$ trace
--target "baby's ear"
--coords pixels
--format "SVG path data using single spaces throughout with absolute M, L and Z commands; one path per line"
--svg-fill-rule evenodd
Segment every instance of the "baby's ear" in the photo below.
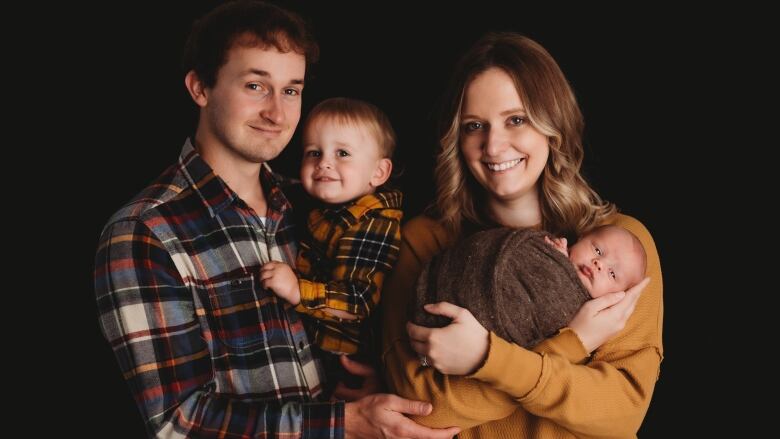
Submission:
M 383 184 L 387 181 L 391 174 L 392 170 L 392 161 L 388 158 L 381 158 L 378 162 L 370 183 L 372 187 L 377 187 Z

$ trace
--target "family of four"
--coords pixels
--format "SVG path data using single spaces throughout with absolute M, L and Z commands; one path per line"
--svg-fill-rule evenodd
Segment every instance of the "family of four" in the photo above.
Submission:
M 299 123 L 306 71 L 318 59 L 318 47 L 300 16 L 279 7 L 253 0 L 224 3 L 195 23 L 184 52 L 185 86 L 200 112 L 196 132 L 183 144 L 178 161 L 110 218 L 102 233 L 96 257 L 95 286 L 100 325 L 142 414 L 150 437 L 450 438 L 571 437 L 635 437 L 649 405 L 662 358 L 662 277 L 654 242 L 643 225 L 600 198 L 581 176 L 583 119 L 570 86 L 556 62 L 540 44 L 515 33 L 489 33 L 474 44 L 458 62 L 441 130 L 435 170 L 436 196 L 425 214 L 402 223 L 402 194 L 391 185 L 396 137 L 388 117 L 373 104 L 349 98 L 330 98 L 313 107 L 303 124 L 300 182 L 275 174 L 267 164 L 286 147 Z

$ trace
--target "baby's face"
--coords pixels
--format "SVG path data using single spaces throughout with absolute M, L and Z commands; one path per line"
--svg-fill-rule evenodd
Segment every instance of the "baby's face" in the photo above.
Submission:
M 345 203 L 372 192 L 378 184 L 375 178 L 380 161 L 388 159 L 381 157 L 379 144 L 365 127 L 355 124 L 340 123 L 326 118 L 319 118 L 307 126 L 303 139 L 304 147 L 300 176 L 304 189 L 312 196 L 326 203 L 335 204 Z
M 579 277 L 592 297 L 595 298 L 611 292 L 624 291 L 639 282 L 644 277 L 641 249 L 636 248 L 632 235 L 623 229 L 615 227 L 601 230 L 585 235 L 574 245 L 570 248 L 569 259 L 574 265 Z

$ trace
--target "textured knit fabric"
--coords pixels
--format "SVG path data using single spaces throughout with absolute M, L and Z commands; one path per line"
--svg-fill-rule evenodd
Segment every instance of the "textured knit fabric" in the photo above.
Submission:
M 451 319 L 427 313 L 423 308 L 424 304 L 446 301 L 468 309 L 483 326 L 506 340 L 528 348 L 553 335 L 570 322 L 574 315 L 590 297 L 568 257 L 543 240 L 547 233 L 528 229 L 495 228 L 473 234 L 453 247 L 436 256 L 426 265 L 418 279 L 413 314 L 413 322 L 428 327 L 443 327 L 450 323 Z
M 297 262 L 300 279 L 301 302 L 296 308 L 300 313 L 307 314 L 305 321 L 316 345 L 328 352 L 352 354 L 366 349 L 370 335 L 365 321 L 379 302 L 381 290 L 386 274 L 390 272 L 397 259 L 400 246 L 400 229 L 402 193 L 395 190 L 378 192 L 366 195 L 350 203 L 336 207 L 315 209 L 310 212 L 308 223 L 309 237 L 302 240 Z M 323 308 L 328 308 L 347 312 L 358 318 L 354 320 L 342 319 L 327 313 Z
M 259 177 L 269 205 L 265 222 L 224 183 L 202 159 L 187 140 L 177 162 L 110 219 L 103 232 L 96 256 L 95 285 L 101 330 L 111 346 L 145 421 L 149 434 L 167 438 L 344 437 L 344 404 L 316 402 L 321 390 L 319 362 L 314 359 L 301 319 L 295 310 L 259 285 L 260 266 L 272 260 L 293 263 L 297 248 L 292 231 L 290 205 L 281 190 L 282 180 L 264 164 Z
M 418 217 L 408 222 L 402 230 L 402 244 L 398 262 L 386 283 L 383 298 L 383 355 L 384 371 L 389 390 L 408 398 L 431 401 L 435 409 L 429 416 L 415 418 L 418 422 L 431 426 L 463 426 L 462 438 L 516 438 L 520 437 L 559 438 L 585 437 L 626 438 L 635 437 L 650 403 L 663 354 L 661 332 L 663 316 L 662 279 L 657 251 L 648 230 L 634 218 L 617 214 L 613 223 L 630 231 L 640 239 L 648 258 L 647 275 L 651 277 L 624 329 L 589 356 L 574 332 L 567 328 L 530 350 L 508 342 L 492 333 L 486 362 L 471 376 L 445 376 L 428 367 L 423 367 L 409 344 L 405 331 L 406 313 L 413 296 L 415 282 L 425 263 L 452 244 L 453 238 L 435 221 L 428 217 Z

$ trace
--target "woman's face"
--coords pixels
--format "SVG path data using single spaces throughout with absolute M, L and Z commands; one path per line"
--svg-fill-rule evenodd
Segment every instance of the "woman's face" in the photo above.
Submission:
M 548 138 L 531 125 L 511 77 L 499 68 L 491 68 L 477 75 L 466 88 L 462 112 L 460 147 L 468 167 L 476 179 L 487 191 L 493 202 L 521 201 L 525 198 L 536 198 L 539 178 L 545 166 L 549 153 Z

